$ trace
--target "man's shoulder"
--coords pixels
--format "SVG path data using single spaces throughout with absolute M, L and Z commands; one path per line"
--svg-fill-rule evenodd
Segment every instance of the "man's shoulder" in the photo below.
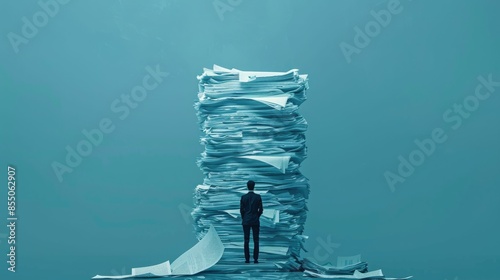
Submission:
M 256 197 L 261 198 L 261 195 L 254 192 L 249 192 L 243 195 L 242 196 L 241 198 L 243 199 L 244 198 Z

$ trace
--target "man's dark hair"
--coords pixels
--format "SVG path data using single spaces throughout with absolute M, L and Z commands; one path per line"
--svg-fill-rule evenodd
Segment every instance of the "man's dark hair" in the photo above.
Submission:
M 250 190 L 254 190 L 255 182 L 251 180 L 250 179 L 247 183 L 247 188 Z

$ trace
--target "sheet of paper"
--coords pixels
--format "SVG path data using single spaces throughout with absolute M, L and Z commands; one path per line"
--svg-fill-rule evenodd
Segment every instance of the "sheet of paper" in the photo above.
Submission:
M 243 156 L 240 158 L 245 158 L 257 160 L 268 164 L 278 169 L 283 173 L 285 173 L 286 168 L 288 167 L 289 161 L 291 157 L 289 156 Z
M 172 275 L 171 270 L 170 263 L 171 262 L 167 261 L 166 262 L 159 264 L 151 266 L 135 268 L 132 268 L 132 275 L 137 276 L 144 276 L 148 275 L 155 276 L 163 276 Z
M 112 276 L 107 276 L 97 275 L 91 278 L 94 279 L 125 279 L 135 277 L 135 276 L 131 274 L 129 275 Z
M 318 273 L 307 270 L 304 271 L 304 276 L 310 276 L 318 278 L 330 279 L 345 280 L 352 280 L 350 279 L 359 280 L 366 279 L 389 280 L 407 280 L 412 278 L 414 276 L 410 276 L 402 278 L 388 278 L 383 276 L 382 270 L 379 269 L 374 271 L 363 273 L 356 270 L 353 274 L 354 275 L 330 275 Z
M 204 237 L 194 246 L 179 257 L 171 264 L 172 274 L 175 275 L 192 275 L 207 269 L 216 264 L 222 256 L 224 252 L 224 246 L 219 237 L 214 227 L 210 225 L 210 228 Z
M 315 277 L 319 278 L 338 279 L 359 279 L 357 280 L 363 279 L 367 279 L 376 277 L 380 278 L 383 277 L 382 271 L 381 270 L 377 270 L 369 272 L 363 273 L 356 270 L 353 275 L 331 275 L 321 274 L 305 270 L 305 274 Z
M 263 80 L 267 81 L 270 80 L 274 80 L 271 78 L 283 78 L 288 76 L 292 77 L 294 73 L 297 73 L 298 71 L 297 69 L 293 69 L 286 72 L 271 72 L 249 71 L 240 71 L 239 74 L 239 81 L 242 82 L 249 82 L 257 80 Z
M 270 106 L 274 108 L 280 109 L 286 106 L 286 104 L 290 96 L 287 94 L 285 95 L 280 95 L 264 97 L 248 97 L 251 99 L 261 102 Z M 277 105 L 280 107 L 276 107 L 272 105 Z
M 265 81 L 281 80 L 298 75 L 298 69 L 292 69 L 286 72 L 277 72 L 255 71 L 244 71 L 233 68 L 234 69 L 228 69 L 214 64 L 212 69 L 204 68 L 204 74 L 210 76 L 217 76 L 217 74 L 237 74 L 239 82 Z M 301 78 L 307 78 L 307 75 L 301 75 Z
M 172 275 L 192 275 L 208 269 L 217 263 L 223 255 L 224 250 L 224 246 L 219 237 L 217 232 L 213 226 L 210 226 L 209 230 L 203 238 L 195 245 L 175 260 L 172 264 L 168 261 L 155 265 L 143 267 L 132 268 L 132 274 L 117 276 L 108 276 L 96 275 L 91 279 L 125 279 L 135 277 L 160 277 Z
M 361 255 L 357 254 L 359 255 L 351 256 L 341 256 L 337 257 L 337 267 L 342 267 L 355 264 L 361 262 Z

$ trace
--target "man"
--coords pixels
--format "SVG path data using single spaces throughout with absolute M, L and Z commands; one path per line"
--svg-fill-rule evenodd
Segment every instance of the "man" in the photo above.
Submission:
M 248 193 L 242 196 L 240 202 L 240 213 L 242 218 L 242 222 L 244 235 L 244 245 L 245 263 L 249 263 L 250 256 L 249 249 L 250 229 L 252 229 L 254 246 L 253 257 L 254 259 L 254 263 L 258 263 L 259 245 L 259 237 L 260 223 L 259 219 L 263 212 L 262 199 L 260 195 L 254 193 L 255 182 L 250 179 L 247 183 Z

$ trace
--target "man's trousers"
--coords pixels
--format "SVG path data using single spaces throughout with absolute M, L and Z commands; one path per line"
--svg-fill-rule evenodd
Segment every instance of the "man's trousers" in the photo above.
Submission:
M 250 256 L 249 247 L 250 233 L 250 229 L 252 229 L 253 236 L 254 248 L 253 255 L 254 261 L 258 261 L 259 249 L 259 235 L 260 225 L 243 225 L 244 239 L 244 248 L 245 260 L 249 262 Z

